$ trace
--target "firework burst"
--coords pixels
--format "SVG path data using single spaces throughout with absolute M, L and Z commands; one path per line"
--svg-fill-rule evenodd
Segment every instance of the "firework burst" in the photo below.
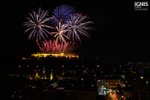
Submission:
M 25 22 L 24 22 L 23 26 L 26 27 L 25 32 L 29 34 L 28 38 L 29 40 L 34 38 L 36 41 L 36 43 L 39 48 L 41 52 L 46 53 L 62 53 L 70 51 L 76 48 L 78 48 L 78 44 L 77 43 L 81 42 L 81 37 L 89 37 L 89 33 L 88 31 L 93 28 L 89 25 L 93 23 L 93 22 L 88 20 L 88 16 L 86 16 L 76 12 L 73 7 L 66 5 L 60 5 L 62 6 L 58 6 L 54 9 L 52 17 L 49 17 L 48 12 L 40 8 L 39 8 L 37 12 L 35 11 L 34 11 L 31 13 L 29 13 L 29 17 L 27 17 L 27 21 Z
M 86 20 L 89 18 L 86 16 L 84 16 L 80 14 L 75 14 L 73 15 L 72 15 L 70 20 L 67 21 L 68 29 L 69 30 L 67 34 L 67 36 L 73 40 L 74 42 L 76 40 L 81 41 L 81 40 L 80 36 L 84 36 L 89 37 L 88 29 L 89 30 L 92 28 L 88 25 L 94 22 Z
M 29 40 L 33 38 L 35 38 L 37 42 L 38 41 L 45 40 L 45 38 L 48 38 L 49 30 L 49 29 L 53 29 L 53 27 L 49 25 L 48 26 L 48 22 L 51 18 L 52 17 L 48 17 L 48 11 L 45 11 L 40 8 L 39 7 L 38 12 L 33 11 L 32 13 L 29 13 L 29 17 L 27 17 L 27 21 L 23 24 L 26 28 L 25 33 L 28 32 L 29 32 L 28 40 L 29 38 Z
M 71 15 L 73 15 L 75 13 L 75 9 L 73 7 L 66 5 L 62 5 L 58 6 L 54 9 L 53 14 L 53 22 L 58 24 L 60 22 L 64 22 L 69 19 L 70 19 Z
M 55 41 L 51 40 L 48 40 L 50 41 L 44 41 L 41 46 L 40 49 L 43 53 L 61 53 L 68 52 L 72 49 L 70 48 L 74 48 L 73 47 L 72 43 L 69 42 L 65 43 L 60 42 L 62 43 L 58 43 L 58 42 L 54 40 Z M 71 49 L 68 49 L 69 48 Z
M 67 24 L 63 24 L 60 22 L 59 22 L 55 29 L 56 31 L 50 33 L 54 36 L 54 37 L 56 40 L 56 42 L 62 42 L 66 43 L 66 39 L 70 40 L 69 39 L 68 36 L 66 34 L 69 30 L 68 29 L 68 25 Z

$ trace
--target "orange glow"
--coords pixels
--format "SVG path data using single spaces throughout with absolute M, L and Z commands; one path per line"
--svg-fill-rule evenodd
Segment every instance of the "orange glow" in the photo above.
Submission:
M 118 97 L 116 93 L 115 92 L 111 92 L 109 95 L 111 99 L 112 100 L 118 100 Z
M 53 80 L 53 73 L 51 71 L 50 76 L 50 80 Z
M 44 58 L 47 57 L 51 57 L 49 56 L 55 57 L 59 57 L 72 58 L 79 58 L 79 56 L 74 54 L 67 54 L 61 53 L 55 54 L 41 53 L 35 53 L 31 55 L 31 56 L 39 58 L 44 57 Z
M 38 73 L 39 72 L 36 72 L 35 79 L 40 79 L 40 77 Z

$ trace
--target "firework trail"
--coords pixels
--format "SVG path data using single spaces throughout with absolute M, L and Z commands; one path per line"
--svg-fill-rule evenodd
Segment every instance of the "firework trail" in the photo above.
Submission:
M 73 40 L 74 42 L 76 40 L 81 41 L 80 35 L 81 36 L 89 37 L 88 29 L 89 30 L 92 28 L 88 25 L 94 22 L 86 20 L 89 18 L 87 16 L 83 16 L 83 15 L 77 13 L 77 14 L 72 15 L 70 20 L 68 21 L 67 22 L 68 27 L 67 27 L 69 31 L 67 32 L 67 36 Z
M 40 8 L 39 7 L 38 12 L 33 11 L 32 13 L 29 13 L 29 17 L 27 17 L 27 21 L 23 24 L 26 28 L 25 33 L 28 32 L 29 32 L 28 40 L 29 38 L 29 40 L 33 38 L 35 38 L 37 42 L 38 41 L 45 40 L 47 38 L 48 38 L 49 33 L 49 29 L 53 29 L 53 27 L 48 24 L 48 23 L 51 18 L 49 17 L 48 16 L 48 11 L 45 11 Z
M 73 15 L 75 13 L 75 9 L 73 7 L 66 5 L 61 5 L 59 6 L 58 6 L 54 9 L 53 14 L 53 16 L 52 21 L 57 24 L 60 22 L 64 22 L 69 19 L 70 19 L 71 15 Z
M 71 51 L 71 48 L 73 48 L 73 46 L 70 42 L 64 43 L 60 42 L 62 43 L 58 43 L 57 41 L 53 40 L 48 40 L 50 41 L 45 41 L 43 42 L 41 48 L 40 46 L 40 50 L 44 53 L 60 53 L 69 52 L 69 47 L 70 49 Z

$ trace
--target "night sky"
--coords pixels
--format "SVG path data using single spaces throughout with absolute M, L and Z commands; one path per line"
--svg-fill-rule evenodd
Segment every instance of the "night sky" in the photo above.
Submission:
M 91 35 L 90 39 L 88 39 L 82 42 L 81 47 L 78 53 L 83 56 L 87 57 L 90 59 L 95 59 L 97 56 L 101 61 L 103 63 L 121 63 L 132 59 L 143 60 L 150 60 L 150 48 L 149 50 L 150 45 L 148 33 L 149 21 L 148 15 L 148 11 L 134 11 L 133 1 L 127 3 L 126 0 L 100 0 L 5 0 L 5 2 L 1 1 L 1 5 L 5 5 L 1 8 L 2 24 L 1 22 L 2 27 L 1 34 L 1 56 L 6 60 L 11 60 L 25 55 L 30 54 L 36 50 L 31 42 L 27 41 L 27 39 L 24 34 L 24 29 L 22 25 L 25 20 L 25 18 L 31 11 L 41 7 L 45 9 L 50 9 L 50 11 L 60 4 L 68 4 L 74 7 L 76 10 L 88 15 L 90 19 L 94 21 L 94 26 L 95 30 L 90 33 Z

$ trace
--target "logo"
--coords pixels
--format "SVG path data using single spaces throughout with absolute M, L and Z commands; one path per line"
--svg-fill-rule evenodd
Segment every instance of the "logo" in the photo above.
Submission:
M 142 1 L 144 2 L 137 1 L 139 2 L 134 2 L 134 10 L 139 11 L 147 11 L 148 9 L 148 5 L 149 7 L 148 1 Z

